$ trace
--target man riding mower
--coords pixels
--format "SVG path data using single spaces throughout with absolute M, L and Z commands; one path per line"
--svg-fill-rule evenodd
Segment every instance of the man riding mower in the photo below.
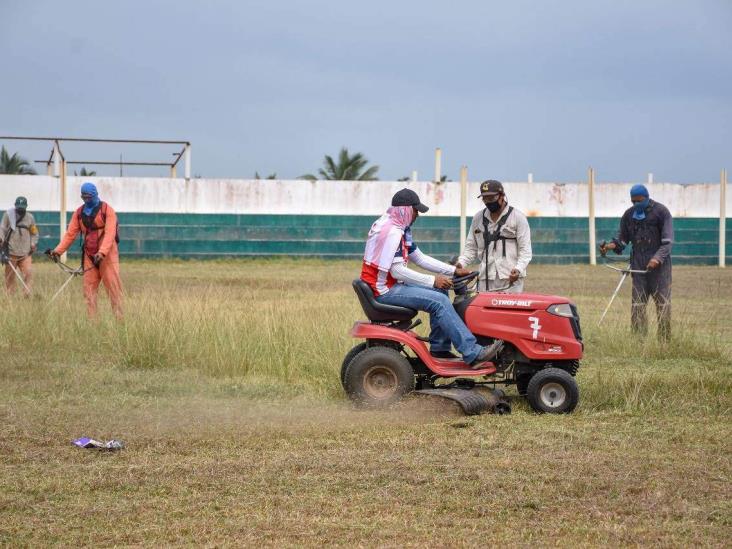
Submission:
M 393 197 L 392 206 L 370 229 L 361 276 L 353 285 L 369 322 L 357 322 L 351 332 L 351 336 L 367 340 L 348 352 L 342 366 L 341 379 L 347 395 L 357 403 L 369 407 L 387 407 L 414 390 L 454 398 L 471 414 L 465 403 L 476 395 L 473 389 L 501 384 L 515 384 L 535 411 L 559 413 L 573 411 L 579 398 L 575 377 L 583 351 L 577 308 L 565 298 L 532 294 L 508 294 L 497 292 L 470 294 L 466 288 L 479 274 L 457 268 L 422 254 L 412 240 L 410 228 L 418 213 L 428 211 L 413 191 L 404 188 Z M 430 312 L 431 332 L 428 340 L 412 331 L 421 321 L 412 321 L 419 310 Z M 409 260 L 430 271 L 440 273 L 435 276 L 418 273 L 406 267 Z M 455 291 L 455 301 L 451 304 L 446 291 L 452 287 Z M 461 354 L 462 360 L 449 352 L 452 343 Z M 463 391 L 455 398 L 456 388 Z M 431 343 L 428 351 L 424 341 Z

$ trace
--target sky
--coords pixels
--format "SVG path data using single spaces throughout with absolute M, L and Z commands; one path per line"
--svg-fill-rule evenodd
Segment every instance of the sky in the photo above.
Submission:
M 4 53 L 0 90 L 0 135 L 191 140 L 193 174 L 215 178 L 250 178 L 257 172 L 289 179 L 318 170 L 325 154 L 336 155 L 343 145 L 380 166 L 379 179 L 397 179 L 417 171 L 421 180 L 434 178 L 434 148 L 443 149 L 443 173 L 457 180 L 461 164 L 467 166 L 470 180 L 523 181 L 531 171 L 535 181 L 580 181 L 591 164 L 597 170 L 597 181 L 643 181 L 651 171 L 656 181 L 685 182 L 717 181 L 720 168 L 732 169 L 732 0 L 471 0 L 450 2 L 377 0 L 367 2 L 274 0 L 185 2 L 161 0 L 92 1 L 0 0 L 0 47 Z M 168 161 L 174 148 L 68 145 L 63 150 L 70 159 Z M 48 156 L 48 143 L 0 142 L 31 160 Z M 159 168 L 129 168 L 127 174 L 166 175 Z M 93 168 L 112 176 L 118 168 Z

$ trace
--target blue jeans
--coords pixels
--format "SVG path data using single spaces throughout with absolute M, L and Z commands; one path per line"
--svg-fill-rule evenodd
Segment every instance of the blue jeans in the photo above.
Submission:
M 462 356 L 465 362 L 469 363 L 476 359 L 482 348 L 477 342 L 475 336 L 470 332 L 455 310 L 446 293 L 436 289 L 399 283 L 395 285 L 384 295 L 375 298 L 380 303 L 411 308 L 429 313 L 431 329 L 430 338 L 430 350 L 433 352 L 450 351 L 451 343 Z

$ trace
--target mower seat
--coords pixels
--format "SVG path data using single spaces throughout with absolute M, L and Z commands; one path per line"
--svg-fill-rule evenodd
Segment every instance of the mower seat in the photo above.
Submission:
M 370 321 L 375 322 L 408 321 L 417 315 L 417 311 L 409 308 L 379 303 L 375 298 L 372 290 L 370 286 L 360 279 L 355 279 L 352 284 L 360 302 L 364 312 Z

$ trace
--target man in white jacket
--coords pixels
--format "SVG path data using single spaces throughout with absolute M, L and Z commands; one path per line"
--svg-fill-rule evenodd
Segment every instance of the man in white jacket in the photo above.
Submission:
M 508 205 L 502 183 L 495 180 L 487 180 L 481 184 L 481 195 L 485 208 L 474 215 L 465 243 L 464 251 L 458 260 L 457 267 L 462 268 L 480 262 L 480 272 L 478 284 L 478 291 L 490 291 L 509 287 L 505 291 L 511 293 L 522 293 L 527 267 L 532 258 L 530 229 L 526 216 L 514 207 Z

